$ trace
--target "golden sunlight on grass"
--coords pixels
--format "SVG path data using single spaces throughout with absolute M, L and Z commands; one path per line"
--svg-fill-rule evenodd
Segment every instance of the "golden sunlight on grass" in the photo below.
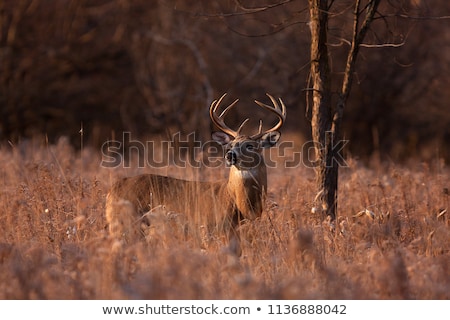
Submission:
M 243 239 L 243 255 L 239 258 L 229 254 L 219 235 L 204 235 L 201 227 L 192 223 L 161 219 L 160 226 L 149 233 L 148 240 L 126 246 L 108 237 L 104 212 L 105 194 L 117 175 L 137 173 L 100 168 L 100 153 L 89 149 L 78 154 L 62 139 L 57 145 L 46 146 L 31 142 L 1 149 L 0 224 L 0 299 L 342 299 L 450 299 L 450 269 L 449 170 L 442 164 L 430 166 L 415 162 L 407 166 L 387 165 L 383 167 L 369 168 L 349 159 L 350 168 L 343 168 L 340 175 L 339 214 L 334 230 L 316 214 L 311 213 L 314 194 L 312 168 L 269 169 L 269 192 L 266 209 L 261 219 L 242 227 Z M 219 175 L 215 174 L 202 174 L 207 180 Z M 184 222 L 190 231 L 184 233 Z

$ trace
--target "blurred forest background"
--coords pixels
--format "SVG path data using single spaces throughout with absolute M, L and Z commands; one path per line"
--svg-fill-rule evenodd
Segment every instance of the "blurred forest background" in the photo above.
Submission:
M 310 35 L 308 25 L 308 0 L 237 1 L 229 0 L 208 1 L 204 0 L 0 0 L 0 140 L 16 142 L 30 137 L 47 135 L 50 142 L 67 135 L 77 147 L 80 143 L 79 129 L 83 125 L 85 142 L 97 146 L 114 136 L 121 137 L 121 131 L 130 131 L 137 137 L 196 131 L 202 139 L 208 139 L 211 126 L 207 112 L 211 102 L 225 92 L 230 93 L 227 102 L 240 97 L 240 111 L 256 114 L 260 109 L 253 103 L 254 99 L 265 101 L 265 92 L 282 98 L 288 108 L 288 120 L 283 132 L 291 131 L 308 140 L 310 133 L 306 92 L 308 87 Z M 425 159 L 450 158 L 448 145 L 450 140 L 450 19 L 421 19 L 417 17 L 441 17 L 450 15 L 450 3 L 442 0 L 382 0 L 380 11 L 386 16 L 374 22 L 366 42 L 385 46 L 362 47 L 358 61 L 355 81 L 344 117 L 344 136 L 350 141 L 349 150 L 352 155 L 364 158 L 379 152 L 388 159 L 403 160 L 411 157 Z M 329 26 L 332 36 L 329 40 L 333 74 L 338 81 L 344 66 L 352 22 L 352 1 L 343 0 L 333 4 L 334 15 Z

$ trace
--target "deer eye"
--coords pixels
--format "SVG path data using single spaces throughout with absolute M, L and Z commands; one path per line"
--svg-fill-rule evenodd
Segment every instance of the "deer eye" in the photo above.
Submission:
M 251 144 L 247 144 L 246 146 L 246 150 L 254 150 L 255 148 L 255 146 Z

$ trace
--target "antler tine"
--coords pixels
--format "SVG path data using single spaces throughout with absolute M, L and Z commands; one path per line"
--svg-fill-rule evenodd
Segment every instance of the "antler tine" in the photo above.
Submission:
M 286 107 L 283 102 L 281 98 L 279 98 L 279 99 L 281 106 L 281 108 L 278 103 L 274 97 L 267 93 L 266 93 L 273 105 L 273 107 L 265 104 L 259 101 L 255 100 L 255 103 L 259 105 L 261 107 L 269 111 L 274 113 L 278 116 L 279 120 L 277 124 L 273 127 L 271 129 L 267 130 L 264 132 L 262 132 L 262 124 L 260 121 L 260 126 L 258 134 L 257 134 L 251 137 L 254 139 L 258 138 L 267 133 L 275 131 L 279 129 L 283 124 L 286 119 Z
M 223 110 L 219 116 L 217 116 L 217 111 L 220 104 L 226 95 L 226 93 L 224 93 L 218 100 L 214 100 L 211 105 L 210 108 L 210 116 L 213 123 L 222 131 L 226 133 L 234 138 L 238 136 L 240 131 L 241 127 L 236 131 L 228 127 L 225 123 L 223 119 L 224 117 L 228 112 L 239 100 L 240 99 L 237 99 L 231 104 Z
M 238 137 L 240 134 L 240 132 L 244 126 L 250 119 L 248 118 L 244 120 L 239 127 L 237 131 L 236 130 Z
M 263 122 L 260 118 L 259 123 L 258 135 L 262 133 L 262 130 Z

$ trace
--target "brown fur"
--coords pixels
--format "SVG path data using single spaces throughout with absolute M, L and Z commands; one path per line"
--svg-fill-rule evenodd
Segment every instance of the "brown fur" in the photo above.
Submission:
M 223 184 L 182 180 L 165 176 L 147 174 L 121 179 L 114 184 L 107 196 L 106 209 L 106 216 L 109 226 L 110 234 L 117 238 L 123 239 L 129 242 L 135 241 L 137 237 L 144 235 L 144 229 L 151 224 L 150 214 L 159 209 L 167 214 L 171 212 L 182 214 L 196 221 L 198 225 L 207 226 L 209 231 L 216 229 L 228 230 L 232 223 L 233 217 L 226 215 L 231 206 L 231 200 L 226 189 Z M 210 208 L 212 212 L 198 212 L 198 209 Z
M 239 243 L 238 228 L 242 221 L 255 219 L 261 216 L 267 188 L 267 178 L 266 167 L 262 154 L 262 149 L 274 146 L 281 135 L 276 130 L 281 126 L 286 116 L 285 107 L 280 98 L 281 108 L 272 96 L 268 95 L 275 107 L 271 107 L 256 101 L 260 106 L 276 114 L 280 121 L 270 130 L 262 132 L 262 122 L 257 135 L 249 136 L 240 134 L 241 129 L 248 119 L 243 122 L 237 131 L 232 130 L 224 123 L 223 118 L 230 108 L 236 104 L 237 99 L 218 116 L 218 107 L 225 95 L 212 103 L 210 110 L 211 121 L 222 130 L 213 134 L 213 140 L 227 147 L 226 160 L 231 167 L 228 183 L 217 183 L 190 181 L 163 176 L 147 174 L 120 180 L 115 183 L 108 194 L 106 205 L 106 218 L 109 224 L 110 235 L 128 241 L 132 241 L 142 235 L 157 211 L 167 215 L 173 212 L 184 214 L 189 222 L 194 221 L 193 225 L 206 227 L 207 232 L 216 231 L 223 232 L 229 239 Z M 240 254 L 240 245 L 239 248 L 236 253 Z
M 108 222 L 110 234 L 115 237 L 130 242 L 134 242 L 143 236 L 147 227 L 152 224 L 149 214 L 152 210 L 159 209 L 166 213 L 173 212 L 180 213 L 186 216 L 188 221 L 195 222 L 195 225 L 206 227 L 208 232 L 222 232 L 230 241 L 231 237 L 238 242 L 237 229 L 243 220 L 253 220 L 262 215 L 263 207 L 263 201 L 267 184 L 264 164 L 260 167 L 252 171 L 246 170 L 239 170 L 233 166 L 230 171 L 230 177 L 227 183 L 218 183 L 190 181 L 164 176 L 148 174 L 125 178 L 117 181 L 113 186 L 107 196 L 106 209 L 106 218 Z

